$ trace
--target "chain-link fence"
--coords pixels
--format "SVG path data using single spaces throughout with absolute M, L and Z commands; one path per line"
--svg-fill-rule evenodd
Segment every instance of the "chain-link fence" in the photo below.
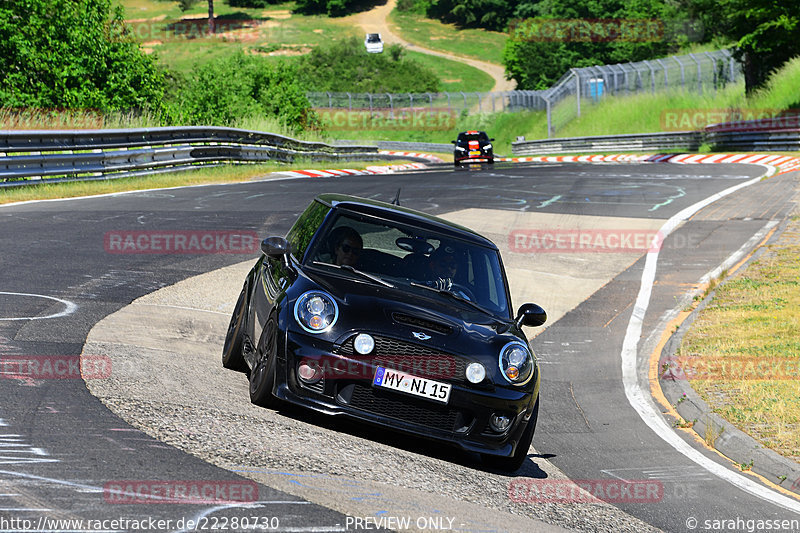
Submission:
M 321 109 L 387 113 L 391 115 L 420 111 L 459 113 L 464 115 L 527 110 L 547 110 L 549 137 L 579 115 L 582 108 L 610 95 L 680 91 L 700 93 L 717 90 L 732 82 L 738 81 L 742 76 L 741 68 L 728 49 L 624 64 L 604 65 L 571 69 L 549 89 L 534 91 L 414 93 L 363 93 L 311 92 L 306 93 L 313 107 Z
M 571 69 L 552 87 L 546 91 L 544 97 L 547 103 L 548 119 L 548 138 L 574 118 L 581 116 L 581 106 L 594 103 L 607 96 L 626 95 L 641 93 L 659 93 L 680 91 L 701 94 L 719 89 L 742 78 L 742 69 L 728 49 L 719 51 L 700 53 L 632 63 L 597 66 Z
M 545 110 L 545 102 L 541 95 L 545 91 L 507 91 L 505 92 L 455 92 L 433 93 L 376 93 L 308 92 L 307 96 L 315 109 L 345 109 L 349 111 L 378 110 L 386 110 L 399 112 L 411 109 L 437 111 L 444 110 L 474 114 L 530 109 Z

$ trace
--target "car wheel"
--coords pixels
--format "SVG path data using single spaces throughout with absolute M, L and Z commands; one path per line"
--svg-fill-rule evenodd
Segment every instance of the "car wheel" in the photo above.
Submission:
M 222 358 L 222 365 L 226 368 L 239 371 L 246 371 L 246 365 L 243 356 L 243 345 L 244 337 L 243 324 L 246 313 L 246 288 L 243 288 L 236 303 L 226 336 L 223 349 Z
M 484 463 L 491 468 L 508 472 L 514 472 L 520 469 L 527 458 L 528 453 L 535 430 L 538 418 L 539 404 L 539 398 L 537 398 L 532 414 L 520 438 L 520 440 L 513 455 L 509 457 L 501 457 L 485 455 L 482 456 Z
M 494 164 L 494 162 L 495 162 L 493 157 L 490 157 L 488 160 L 488 164 Z
M 275 382 L 277 351 L 277 328 L 274 320 L 270 319 L 265 326 L 260 339 L 256 353 L 256 362 L 250 373 L 250 381 L 249 390 L 251 402 L 259 406 L 273 408 L 278 406 L 280 401 L 271 393 Z

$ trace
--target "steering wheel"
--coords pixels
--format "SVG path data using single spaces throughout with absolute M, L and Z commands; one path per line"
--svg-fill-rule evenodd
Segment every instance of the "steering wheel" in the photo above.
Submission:
M 464 285 L 459 283 L 453 283 L 450 289 L 450 291 L 471 301 L 474 302 L 476 301 L 476 297 L 472 291 Z

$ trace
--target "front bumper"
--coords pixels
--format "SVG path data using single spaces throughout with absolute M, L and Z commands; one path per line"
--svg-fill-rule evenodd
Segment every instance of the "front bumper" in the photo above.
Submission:
M 458 153 L 454 153 L 454 162 L 457 163 L 468 162 L 473 161 L 477 162 L 484 161 L 493 161 L 494 157 L 492 152 L 484 152 L 482 150 L 480 154 L 471 154 L 463 152 Z
M 447 405 L 392 390 L 381 389 L 371 386 L 376 364 L 364 357 L 337 353 L 337 347 L 320 339 L 289 331 L 285 337 L 285 349 L 279 351 L 274 393 L 279 399 L 332 416 L 344 416 L 400 432 L 445 442 L 465 450 L 492 455 L 511 456 L 531 414 L 538 389 L 538 371 L 535 380 L 535 389 L 521 390 L 487 384 L 471 385 L 461 376 L 455 375 L 450 379 L 436 379 L 450 383 L 452 387 Z M 309 385 L 299 380 L 296 369 L 301 360 L 336 361 L 342 363 L 335 366 L 349 369 L 341 375 L 326 371 L 321 382 Z M 512 424 L 501 434 L 489 426 L 489 416 L 495 412 L 500 412 L 514 418 Z

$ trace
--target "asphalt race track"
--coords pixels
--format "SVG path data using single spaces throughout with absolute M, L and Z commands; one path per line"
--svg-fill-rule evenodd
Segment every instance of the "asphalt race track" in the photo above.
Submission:
M 571 227 L 595 228 L 599 236 L 619 238 L 619 232 L 652 233 L 671 217 L 702 200 L 763 175 L 766 169 L 752 165 L 599 164 L 498 164 L 455 171 L 442 168 L 407 174 L 309 179 L 273 179 L 255 182 L 138 192 L 72 200 L 36 202 L 0 207 L 0 272 L 0 361 L 7 363 L 17 357 L 67 361 L 80 356 L 88 334 L 97 323 L 141 297 L 191 277 L 256 258 L 257 253 L 110 253 L 106 233 L 162 231 L 214 232 L 232 230 L 264 236 L 283 233 L 317 192 L 340 192 L 390 201 L 401 186 L 401 205 L 454 219 L 489 235 L 501 246 L 506 267 L 522 276 L 526 267 L 538 264 L 542 277 L 528 278 L 516 293 L 535 298 L 554 318 L 543 331 L 528 330 L 543 367 L 541 412 L 529 465 L 503 483 L 524 479 L 554 479 L 558 469 L 573 480 L 650 481 L 660 488 L 648 497 L 613 503 L 620 510 L 663 531 L 704 531 L 705 521 L 732 520 L 735 526 L 713 530 L 747 531 L 747 520 L 800 520 L 798 499 L 761 487 L 762 495 L 736 479 L 761 484 L 702 446 L 687 431 L 669 430 L 666 440 L 650 427 L 628 400 L 635 385 L 623 369 L 624 339 L 631 334 L 643 360 L 634 361 L 634 374 L 646 373 L 648 351 L 664 329 L 665 318 L 697 282 L 768 227 L 780 226 L 793 206 L 794 173 L 752 183 L 694 213 L 662 243 L 647 311 L 637 318 L 632 311 L 647 271 L 643 250 L 620 257 L 612 253 L 588 255 L 571 249 L 542 250 L 533 246 L 536 224 L 572 223 Z M 71 530 L 38 520 L 42 517 L 93 520 L 166 520 L 148 530 L 187 530 L 187 519 L 230 530 L 244 530 L 243 516 L 271 531 L 341 531 L 364 528 L 340 511 L 234 474 L 157 439 L 125 422 L 88 391 L 83 379 L 23 379 L 5 364 L 0 372 L 0 531 Z M 126 500 L 126 488 L 147 480 L 196 480 L 228 490 L 253 491 L 258 495 L 239 505 L 208 505 Z M 568 519 L 570 503 L 557 509 L 550 503 L 517 508 L 509 500 L 507 512 L 570 528 L 613 532 L 604 508 L 579 519 Z M 382 445 L 408 459 L 429 457 L 477 477 L 498 475 L 444 451 L 383 440 Z M 321 432 L 369 435 L 353 428 L 312 421 Z M 679 450 L 687 447 L 729 474 L 719 475 Z M 131 523 L 104 522 L 93 529 L 113 531 L 135 530 Z M 290 472 L 304 471 L 301 457 L 281 467 Z M 478 526 L 454 523 L 452 529 L 477 532 Z M 447 529 L 431 522 L 425 530 Z M 180 368 L 171 379 L 182 382 Z M 478 501 L 455 493 L 451 498 Z M 641 321 L 641 333 L 630 325 Z M 204 383 L 193 384 L 201 395 Z M 498 503 L 481 503 L 498 510 Z

